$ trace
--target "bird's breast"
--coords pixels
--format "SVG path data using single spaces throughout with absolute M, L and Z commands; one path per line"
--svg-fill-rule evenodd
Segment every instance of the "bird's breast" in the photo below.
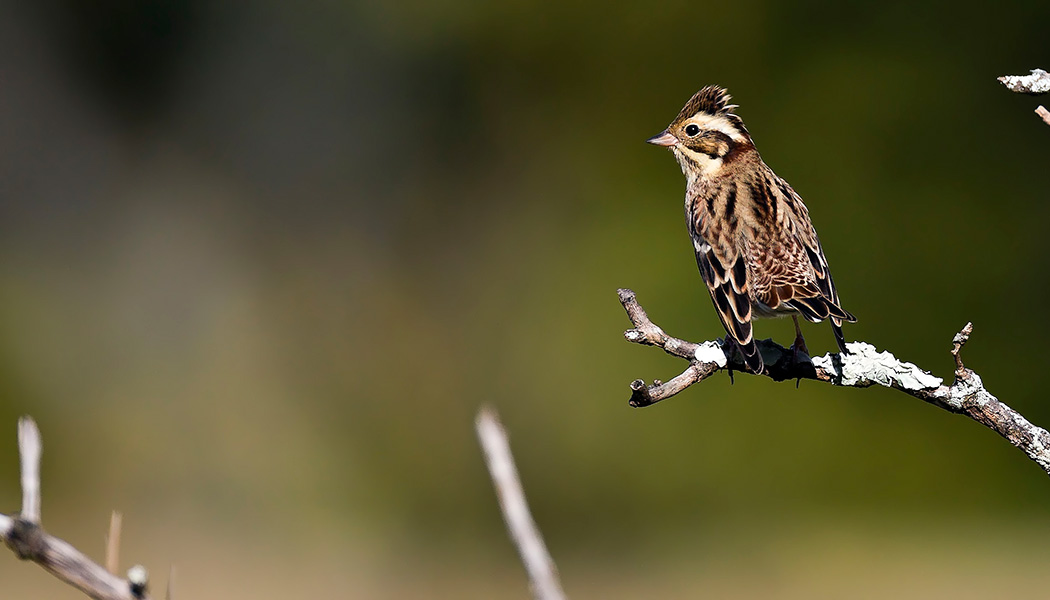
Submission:
M 736 247 L 739 241 L 741 227 L 744 225 L 739 214 L 740 207 L 738 191 L 735 185 L 729 185 L 708 181 L 701 181 L 690 187 L 685 198 L 685 207 L 688 224 L 693 235 L 701 238 L 715 248 L 721 258 L 736 254 Z

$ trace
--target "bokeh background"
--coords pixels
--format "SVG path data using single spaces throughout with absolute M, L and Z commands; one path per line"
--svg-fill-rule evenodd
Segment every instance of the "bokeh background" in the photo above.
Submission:
M 627 407 L 629 380 L 672 377 L 684 366 L 657 350 L 628 344 L 616 287 L 632 287 L 655 321 L 677 336 L 703 341 L 722 334 L 696 268 L 682 218 L 683 178 L 669 153 L 645 144 L 701 85 L 727 85 L 765 158 L 808 201 L 846 306 L 861 319 L 845 332 L 950 377 L 950 338 L 969 319 L 977 328 L 964 356 L 993 392 L 1037 423 L 1050 424 L 1045 378 L 1050 327 L 1038 307 L 1050 291 L 1046 237 L 1050 131 L 1032 112 L 1039 100 L 1006 92 L 994 77 L 1048 66 L 1048 2 L 957 3 L 677 2 L 632 5 L 580 0 L 556 2 L 207 2 L 200 0 L 6 3 L 0 26 L 0 432 L 0 510 L 18 510 L 16 418 L 31 413 L 44 431 L 44 526 L 100 559 L 110 509 L 125 512 L 124 562 L 148 564 L 161 588 L 173 563 L 180 598 L 527 598 L 527 580 L 506 535 L 471 427 L 479 405 L 491 402 L 503 415 L 535 515 L 573 598 L 983 598 L 1043 592 L 1049 583 L 1050 480 L 1022 454 L 979 425 L 892 392 L 719 376 L 649 410 Z M 80 598 L 36 567 L 0 555 L 4 598 Z M 809 325 L 806 340 L 820 354 L 833 348 L 829 327 Z M 760 322 L 757 333 L 791 342 L 789 322 Z

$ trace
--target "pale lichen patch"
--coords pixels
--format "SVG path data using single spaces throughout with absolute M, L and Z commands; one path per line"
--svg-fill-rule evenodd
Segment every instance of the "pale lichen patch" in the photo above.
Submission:
M 1040 69 L 1033 69 L 1030 75 L 1022 76 L 1004 76 L 999 78 L 999 81 L 1012 91 L 1033 94 L 1042 94 L 1050 92 L 1050 74 Z
M 726 356 L 720 344 L 712 341 L 707 341 L 698 346 L 694 354 L 696 360 L 703 363 L 716 363 L 720 368 L 724 368 L 727 364 Z
M 841 355 L 841 372 L 837 369 L 830 355 L 812 358 L 815 366 L 840 375 L 842 386 L 856 386 L 860 384 L 877 384 L 887 387 L 898 387 L 905 390 L 915 391 L 940 387 L 942 379 L 934 376 L 911 363 L 901 361 L 888 352 L 878 352 L 874 346 L 860 341 L 846 344 L 850 354 Z
M 961 408 L 966 401 L 975 406 L 984 406 L 993 400 L 997 400 L 984 388 L 982 379 L 975 373 L 968 370 L 966 378 L 959 379 L 952 387 L 950 396 L 947 400 L 948 404 L 956 408 Z
M 1039 464 L 1045 468 L 1050 467 L 1050 452 L 1043 443 L 1041 437 L 1041 433 L 1045 433 L 1029 423 L 1028 427 L 1031 432 L 1032 442 L 1032 447 L 1029 455 Z

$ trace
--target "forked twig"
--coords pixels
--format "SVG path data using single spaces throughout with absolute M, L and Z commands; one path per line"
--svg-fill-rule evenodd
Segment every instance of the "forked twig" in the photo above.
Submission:
M 39 430 L 30 416 L 19 419 L 18 431 L 23 499 L 22 511 L 15 515 L 0 515 L 0 537 L 19 559 L 35 562 L 49 572 L 96 600 L 148 600 L 148 578 L 144 568 L 137 566 L 129 570 L 127 579 L 121 578 L 91 560 L 68 543 L 45 532 L 40 523 L 41 512 L 40 489 L 40 461 L 42 446 Z

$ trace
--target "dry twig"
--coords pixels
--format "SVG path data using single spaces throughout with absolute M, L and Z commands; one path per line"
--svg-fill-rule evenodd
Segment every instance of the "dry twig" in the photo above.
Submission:
M 35 562 L 49 572 L 96 600 L 148 600 L 148 579 L 144 568 L 137 566 L 129 570 L 127 579 L 120 578 L 88 558 L 68 543 L 45 532 L 40 523 L 40 459 L 42 447 L 39 430 L 32 418 L 24 417 L 19 420 L 18 434 L 22 476 L 23 504 L 21 513 L 12 516 L 0 514 L 0 538 L 20 559 Z
M 1032 424 L 1021 415 L 988 392 L 978 374 L 964 366 L 960 352 L 972 332 L 972 324 L 968 323 L 954 338 L 951 353 L 956 363 L 955 380 L 951 385 L 944 385 L 941 379 L 911 363 L 901 361 L 888 352 L 878 352 L 873 345 L 862 342 L 849 343 L 850 355 L 832 354 L 795 361 L 791 351 L 768 339 L 757 342 L 766 366 L 762 374 L 778 381 L 793 379 L 813 379 L 839 386 L 863 388 L 877 385 L 892 388 L 956 414 L 962 414 L 993 430 L 1017 447 L 1050 475 L 1050 433 Z M 746 372 L 742 358 L 737 351 L 731 357 L 724 352 L 722 340 L 698 344 L 669 336 L 649 319 L 630 289 L 619 289 L 619 298 L 635 328 L 623 333 L 628 341 L 659 347 L 669 354 L 685 359 L 690 364 L 684 372 L 665 384 L 655 380 L 651 386 L 638 379 L 631 383 L 630 406 L 645 407 L 670 397 L 722 369 Z
M 476 418 L 476 430 L 510 535 L 520 555 L 528 574 L 533 595 L 538 600 L 564 600 L 565 596 L 559 581 L 556 567 L 544 543 L 541 535 L 530 513 L 509 445 L 506 433 L 495 411 L 487 407 L 483 407 Z

